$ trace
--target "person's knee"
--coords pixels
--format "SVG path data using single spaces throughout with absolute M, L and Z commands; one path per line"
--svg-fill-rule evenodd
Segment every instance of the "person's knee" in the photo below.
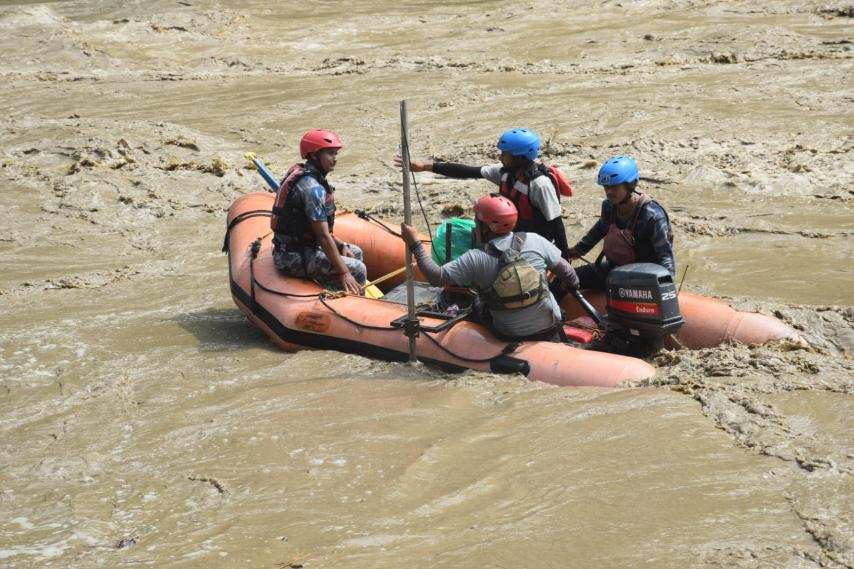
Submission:
M 592 265 L 588 265 L 578 268 L 576 271 L 579 278 L 579 288 L 584 289 L 598 289 L 602 290 L 605 288 L 606 274 L 598 268 Z
M 355 259 L 363 263 L 364 255 L 363 250 L 359 246 L 352 244 L 348 243 L 348 247 L 352 252 Z
M 354 259 L 348 259 L 344 261 L 353 276 L 360 284 L 364 284 L 367 280 L 367 270 L 366 265 L 362 262 L 358 260 Z
M 278 271 L 289 276 L 294 275 L 298 275 L 302 276 L 303 272 L 302 264 L 298 255 L 295 255 L 284 252 L 274 252 L 273 257 L 273 261 Z

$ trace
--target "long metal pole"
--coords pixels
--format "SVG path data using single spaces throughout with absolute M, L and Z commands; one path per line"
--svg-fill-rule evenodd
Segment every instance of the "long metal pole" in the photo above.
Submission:
M 408 317 L 405 329 L 409 343 L 409 363 L 417 362 L 416 352 L 417 320 L 415 310 L 415 301 L 413 277 L 413 270 L 411 262 L 412 253 L 407 243 L 405 253 L 407 303 Z M 410 160 L 408 140 L 408 123 L 406 101 L 402 100 L 400 104 L 401 139 L 400 152 L 402 159 L 404 210 L 404 222 L 408 225 L 412 225 L 411 214 L 410 187 Z

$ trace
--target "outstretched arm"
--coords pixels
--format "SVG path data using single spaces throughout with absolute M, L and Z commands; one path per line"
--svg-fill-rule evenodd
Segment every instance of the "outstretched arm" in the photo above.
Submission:
M 430 171 L 448 177 L 461 179 L 482 178 L 481 167 L 477 166 L 470 166 L 456 163 L 430 160 L 410 160 L 410 169 L 414 172 Z M 403 163 L 401 156 L 396 156 L 393 161 L 397 167 L 401 168 Z

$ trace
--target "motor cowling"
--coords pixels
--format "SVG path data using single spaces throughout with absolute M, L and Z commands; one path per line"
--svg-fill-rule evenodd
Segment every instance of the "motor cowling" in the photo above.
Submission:
M 607 315 L 610 324 L 630 337 L 638 338 L 653 344 L 659 344 L 665 337 L 678 331 L 684 323 L 679 307 L 676 288 L 672 275 L 663 266 L 652 263 L 635 263 L 617 267 L 610 271 L 607 280 Z

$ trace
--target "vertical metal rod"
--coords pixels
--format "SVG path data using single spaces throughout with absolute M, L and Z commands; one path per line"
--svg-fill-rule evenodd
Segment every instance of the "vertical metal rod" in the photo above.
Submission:
M 687 264 L 683 272 L 682 278 L 679 285 L 677 292 L 677 298 L 681 292 L 682 285 L 683 285 L 689 268 L 690 266 L 691 265 Z
M 401 100 L 400 105 L 400 113 L 401 135 L 400 152 L 402 159 L 404 211 L 404 222 L 408 225 L 412 225 L 411 214 L 410 187 L 410 160 L 408 138 L 408 122 L 406 100 Z M 408 317 L 405 329 L 409 342 L 409 363 L 417 362 L 416 352 L 417 320 L 415 310 L 415 301 L 413 277 L 413 270 L 411 262 L 412 255 L 410 247 L 406 244 L 405 255 L 407 302 Z

